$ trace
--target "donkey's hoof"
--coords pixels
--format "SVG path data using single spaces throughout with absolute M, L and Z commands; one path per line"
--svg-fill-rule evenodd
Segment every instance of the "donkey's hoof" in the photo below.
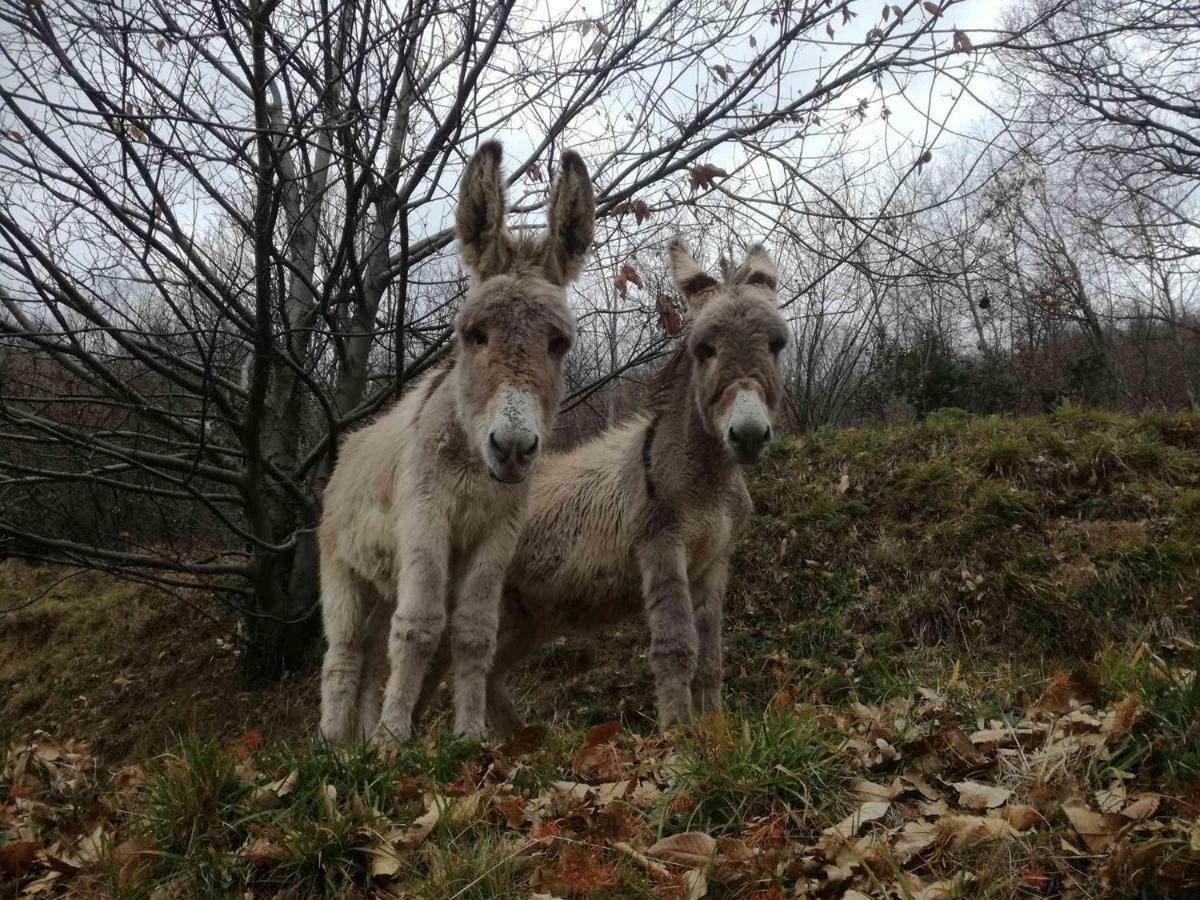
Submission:
M 373 746 L 385 746 L 409 742 L 412 737 L 412 729 L 410 723 L 393 723 L 383 720 L 377 726 L 371 736 L 370 741 Z

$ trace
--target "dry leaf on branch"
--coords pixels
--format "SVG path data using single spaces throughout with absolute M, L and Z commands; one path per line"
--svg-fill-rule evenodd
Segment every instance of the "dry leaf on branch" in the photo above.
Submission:
M 613 283 L 621 299 L 627 298 L 629 285 L 632 284 L 644 290 L 644 284 L 640 276 L 632 266 L 627 263 L 622 265 L 618 273 L 614 278 Z M 588 738 L 581 753 L 595 745 Z M 606 743 L 608 739 L 596 742 L 597 743 Z M 619 723 L 608 723 L 617 725 L 619 731 Z M 594 726 L 600 728 L 609 726 Z
M 682 328 L 682 321 L 675 304 L 674 298 L 670 294 L 662 293 L 657 297 L 657 310 L 658 314 L 657 325 L 660 329 L 672 336 L 678 334 Z
M 728 173 L 724 170 L 710 163 L 705 163 L 693 167 L 690 171 L 690 179 L 692 190 L 713 188 L 715 184 L 714 179 L 718 177 L 726 177 Z

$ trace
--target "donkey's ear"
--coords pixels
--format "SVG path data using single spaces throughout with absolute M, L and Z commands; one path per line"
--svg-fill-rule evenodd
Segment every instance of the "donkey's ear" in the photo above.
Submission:
M 741 286 L 759 288 L 765 291 L 774 299 L 778 282 L 778 273 L 772 261 L 762 245 L 754 245 L 749 250 L 745 259 L 731 277 L 730 282 Z
M 712 295 L 712 289 L 718 285 L 718 281 L 703 271 L 678 238 L 673 238 L 668 246 L 673 279 L 677 288 L 687 302 L 689 314 L 694 316 Z
M 564 286 L 578 277 L 594 237 L 595 200 L 589 173 L 581 157 L 575 151 L 567 151 L 562 155 L 560 172 L 548 199 L 547 232 L 543 240 L 544 267 L 549 280 Z
M 509 263 L 512 250 L 512 242 L 505 225 L 506 203 L 500 167 L 502 152 L 499 141 L 488 141 L 480 146 L 470 161 L 462 177 L 456 214 L 456 231 L 463 260 L 479 277 L 486 278 L 503 271 Z

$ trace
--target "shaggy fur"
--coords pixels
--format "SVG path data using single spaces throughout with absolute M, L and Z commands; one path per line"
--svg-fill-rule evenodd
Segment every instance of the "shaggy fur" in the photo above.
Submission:
M 320 532 L 322 612 L 328 646 L 322 671 L 321 732 L 336 743 L 373 733 L 402 740 L 411 734 L 413 709 L 431 659 L 445 636 L 455 672 L 455 730 L 475 737 L 485 732 L 485 685 L 495 647 L 500 587 L 523 522 L 531 465 L 552 429 L 560 398 L 563 358 L 574 337 L 574 322 L 566 301 L 566 285 L 578 275 L 593 236 L 594 200 L 586 167 L 575 153 L 564 153 L 561 174 L 550 197 L 547 233 L 538 241 L 514 238 L 506 229 L 498 143 L 483 144 L 464 173 L 455 223 L 462 257 L 472 272 L 468 295 L 457 317 L 455 351 L 439 368 L 426 374 L 390 413 L 347 438 L 326 493 Z M 382 708 L 378 692 L 386 677 Z
M 505 584 L 498 649 L 488 688 L 490 726 L 501 734 L 517 730 L 521 721 L 505 689 L 505 677 L 514 665 L 548 640 L 573 630 L 594 633 L 641 613 L 648 626 L 659 719 L 664 726 L 720 707 L 722 674 L 721 611 L 730 556 L 752 507 L 730 438 L 732 409 L 744 398 L 760 397 L 765 427 L 781 396 L 782 383 L 778 357 L 789 333 L 775 303 L 775 270 L 764 252 L 756 247 L 726 284 L 709 277 L 676 242 L 671 251 L 675 282 L 688 301 L 691 321 L 688 337 L 655 378 L 647 411 L 624 426 L 616 427 L 571 452 L 547 457 L 534 477 L 526 523 Z M 436 667 L 424 692 L 426 700 L 437 683 Z M 766 429 L 754 457 L 771 435 Z

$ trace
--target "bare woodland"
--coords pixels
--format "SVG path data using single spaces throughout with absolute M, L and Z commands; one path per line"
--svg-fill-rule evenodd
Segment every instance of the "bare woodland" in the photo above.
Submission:
M 597 200 L 596 249 L 570 294 L 579 340 L 568 356 L 559 445 L 596 431 L 637 405 L 646 376 L 670 348 L 678 316 L 663 250 L 676 233 L 714 270 L 762 240 L 780 268 L 779 302 L 793 334 L 785 359 L 785 419 L 792 430 L 915 417 L 948 405 L 980 413 L 1034 411 L 1065 401 L 1125 409 L 1200 409 L 1200 4 L 1194 0 L 1021 0 L 981 18 L 977 0 L 902 3 L 700 0 L 589 5 L 531 0 L 314 0 L 0 0 L 0 554 L 110 570 L 181 592 L 203 579 L 244 616 L 245 678 L 260 682 L 307 663 L 318 641 L 316 521 L 342 436 L 388 406 L 446 350 L 467 279 L 453 248 L 453 195 L 468 158 L 485 139 L 503 137 L 512 211 L 538 227 L 563 149 L 577 149 L 591 170 Z

